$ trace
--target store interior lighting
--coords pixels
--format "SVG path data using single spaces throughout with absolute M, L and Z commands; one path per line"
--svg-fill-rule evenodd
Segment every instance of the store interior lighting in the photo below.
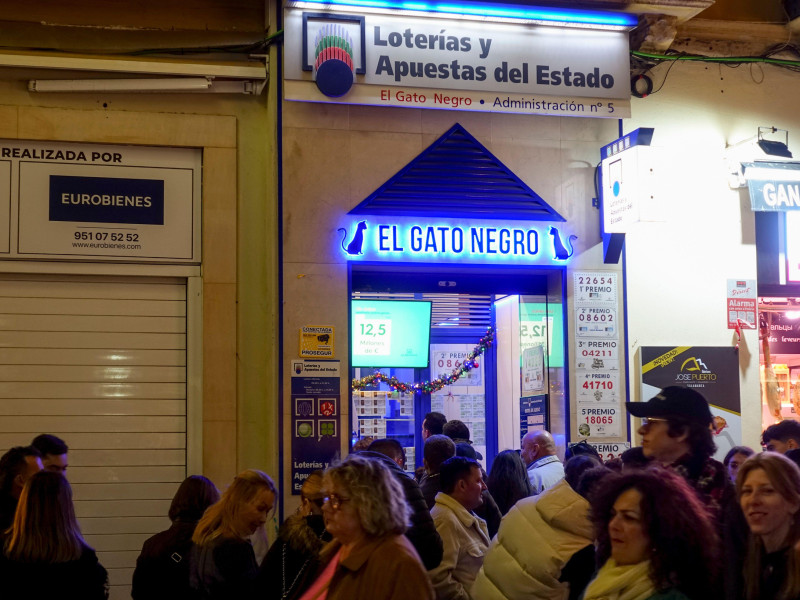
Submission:
M 421 15 L 444 18 L 547 25 L 552 26 L 624 31 L 632 30 L 638 23 L 638 16 L 631 13 L 563 8 L 551 8 L 526 5 L 464 2 L 436 2 L 397 0 L 324 0 L 320 1 L 304 0 L 296 0 L 287 2 L 287 6 L 308 9 L 377 13 L 395 12 L 412 16 Z

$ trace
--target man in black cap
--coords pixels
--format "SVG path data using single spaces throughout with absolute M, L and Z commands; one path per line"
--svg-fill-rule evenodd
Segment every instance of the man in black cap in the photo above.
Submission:
M 642 437 L 642 450 L 645 457 L 675 471 L 686 479 L 717 518 L 721 517 L 719 509 L 733 499 L 734 492 L 723 465 L 712 458 L 716 448 L 711 429 L 713 418 L 706 399 L 695 390 L 678 386 L 665 387 L 658 395 L 645 402 L 627 402 L 626 406 L 629 413 L 642 419 L 638 432 Z
M 629 413 L 642 419 L 638 432 L 642 437 L 642 450 L 644 457 L 678 473 L 693 487 L 716 521 L 720 539 L 720 555 L 722 559 L 720 598 L 736 599 L 742 587 L 741 568 L 747 536 L 747 526 L 735 497 L 735 491 L 723 465 L 712 458 L 716 450 L 711 428 L 714 419 L 704 396 L 695 390 L 678 386 L 669 386 L 647 402 L 627 402 L 626 407 Z

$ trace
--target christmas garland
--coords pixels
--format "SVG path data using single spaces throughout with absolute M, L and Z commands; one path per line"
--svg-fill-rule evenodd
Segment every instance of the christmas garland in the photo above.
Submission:
M 374 373 L 360 379 L 353 379 L 351 389 L 357 391 L 381 381 L 386 382 L 394 391 L 407 392 L 420 391 L 430 393 L 438 391 L 454 383 L 470 370 L 480 365 L 475 359 L 485 353 L 494 340 L 494 328 L 489 327 L 486 334 L 466 357 L 461 365 L 452 371 L 449 375 L 432 380 L 418 383 L 405 383 L 400 381 L 395 377 L 380 372 Z

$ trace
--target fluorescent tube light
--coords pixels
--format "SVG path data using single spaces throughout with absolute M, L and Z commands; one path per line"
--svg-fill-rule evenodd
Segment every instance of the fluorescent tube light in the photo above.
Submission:
M 180 92 L 209 91 L 212 86 L 212 79 L 205 77 L 194 77 L 190 78 L 172 78 L 156 79 L 152 78 L 130 79 L 90 79 L 52 80 L 38 79 L 29 81 L 28 90 L 32 92 Z

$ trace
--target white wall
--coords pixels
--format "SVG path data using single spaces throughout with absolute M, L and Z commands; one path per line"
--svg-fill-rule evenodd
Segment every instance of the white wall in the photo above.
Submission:
M 628 294 L 629 362 L 632 382 L 637 380 L 638 349 L 642 346 L 677 345 L 733 346 L 737 342 L 735 332 L 728 329 L 725 310 L 727 278 L 756 279 L 756 259 L 754 219 L 746 189 L 733 191 L 728 187 L 725 168 L 725 146 L 755 135 L 758 126 L 773 125 L 797 133 L 800 123 L 794 100 L 800 90 L 800 80 L 793 74 L 770 66 L 734 69 L 699 64 L 679 63 L 672 68 L 663 89 L 650 97 L 632 102 L 632 118 L 624 122 L 625 133 L 642 126 L 655 127 L 653 145 L 664 149 L 661 167 L 666 177 L 658 192 L 664 209 L 664 222 L 642 224 L 626 237 Z M 740 341 L 740 376 L 744 443 L 758 449 L 761 429 L 758 345 L 757 331 L 749 329 Z M 637 388 L 632 385 L 633 399 L 640 400 Z M 667 65 L 657 69 L 663 77 Z

